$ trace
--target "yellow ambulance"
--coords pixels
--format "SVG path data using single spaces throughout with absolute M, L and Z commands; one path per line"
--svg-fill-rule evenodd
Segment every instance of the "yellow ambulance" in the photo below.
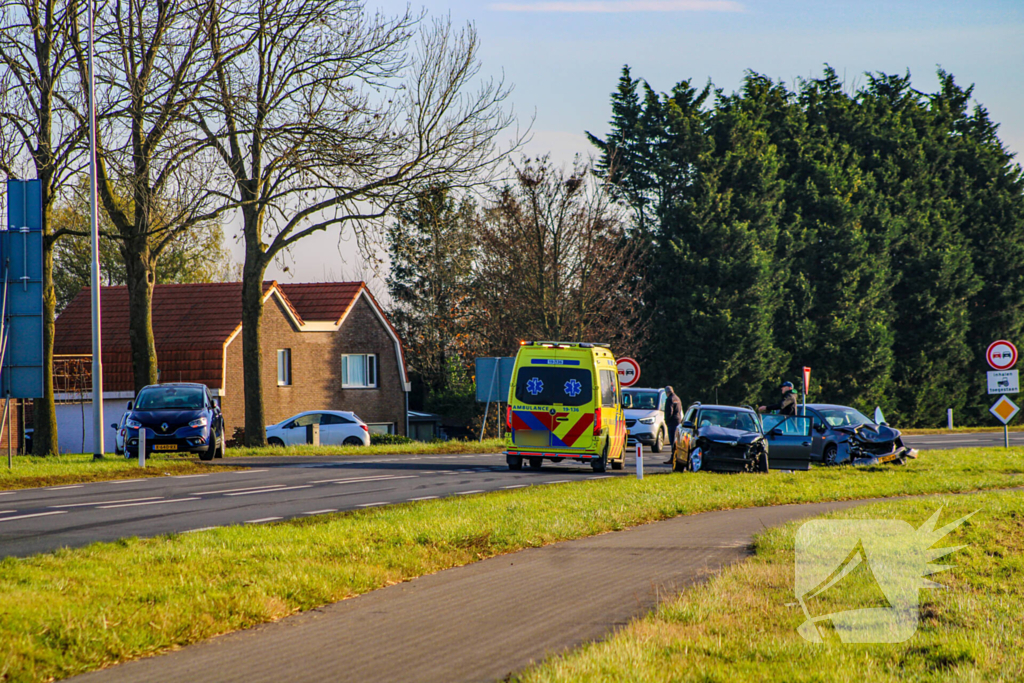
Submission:
M 525 461 L 531 469 L 540 469 L 544 458 L 555 462 L 571 459 L 590 464 L 595 472 L 604 472 L 609 463 L 613 469 L 623 469 L 625 455 L 626 433 L 616 361 L 606 344 L 575 342 L 534 342 L 522 342 L 516 358 L 509 394 L 507 414 L 506 457 L 510 470 L 521 470 Z

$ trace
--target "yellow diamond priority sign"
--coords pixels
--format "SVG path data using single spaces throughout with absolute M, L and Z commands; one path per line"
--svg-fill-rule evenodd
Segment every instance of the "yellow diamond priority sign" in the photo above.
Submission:
M 1005 425 L 1019 412 L 1020 408 L 1004 395 L 990 408 L 990 412 Z

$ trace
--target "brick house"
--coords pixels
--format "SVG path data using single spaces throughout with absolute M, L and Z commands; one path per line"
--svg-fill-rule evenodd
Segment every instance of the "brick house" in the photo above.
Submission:
M 376 431 L 406 434 L 408 381 L 401 341 L 379 304 L 362 282 L 292 284 L 264 283 L 264 311 L 262 323 L 262 365 L 266 422 L 271 425 L 303 410 L 324 409 L 352 410 Z M 220 401 L 229 438 L 244 424 L 244 383 L 242 367 L 241 283 L 157 284 L 153 293 L 152 312 L 160 382 L 203 382 Z M 90 294 L 88 289 L 81 291 L 56 320 L 55 349 L 55 375 L 66 379 L 57 383 L 58 427 L 62 452 L 88 452 L 91 448 L 89 397 L 91 389 L 87 358 L 91 352 Z M 126 401 L 134 397 L 128 323 L 127 287 L 103 287 L 102 292 L 104 387 L 106 450 L 113 451 L 114 430 L 109 426 L 123 415 Z M 86 368 L 84 380 L 73 380 L 73 367 Z

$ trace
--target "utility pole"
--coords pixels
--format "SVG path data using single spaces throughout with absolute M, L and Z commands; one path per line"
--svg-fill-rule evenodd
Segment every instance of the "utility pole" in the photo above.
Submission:
M 94 52 L 95 20 L 95 0 L 87 0 L 89 32 L 88 77 L 88 112 L 89 118 L 90 182 L 91 258 L 92 348 L 92 383 L 94 460 L 101 460 L 104 456 L 104 435 L 101 326 L 101 312 L 99 250 L 97 193 L 96 121 Z

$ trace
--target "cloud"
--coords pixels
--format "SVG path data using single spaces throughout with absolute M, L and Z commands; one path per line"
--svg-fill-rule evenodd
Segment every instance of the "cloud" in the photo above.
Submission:
M 489 4 L 489 9 L 497 11 L 513 12 L 582 13 L 626 13 L 649 12 L 741 12 L 745 10 L 742 4 L 733 0 L 565 0 L 527 3 L 515 3 L 503 2 Z

